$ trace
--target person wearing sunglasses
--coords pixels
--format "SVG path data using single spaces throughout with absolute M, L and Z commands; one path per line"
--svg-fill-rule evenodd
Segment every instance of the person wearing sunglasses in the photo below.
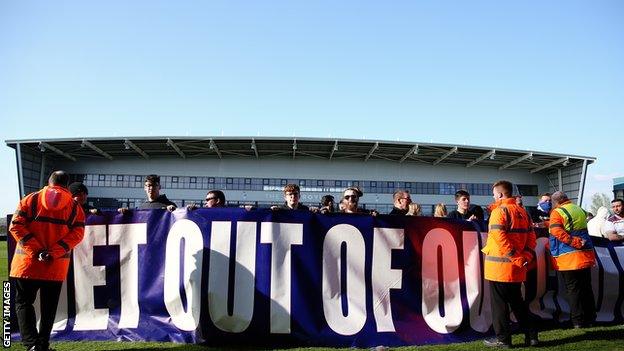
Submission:
M 393 207 L 392 211 L 388 214 L 395 215 L 406 215 L 409 210 L 409 206 L 412 202 L 410 194 L 407 190 L 399 189 L 394 192 L 393 197 Z
M 375 216 L 379 213 L 375 210 L 368 210 L 358 207 L 359 199 L 363 196 L 363 192 L 359 188 L 355 187 L 348 187 L 343 193 L 343 198 L 341 202 L 344 207 L 341 211 L 342 213 L 359 214 L 370 214 Z
M 206 194 L 205 201 L 203 207 L 206 208 L 210 208 L 225 207 L 226 200 L 223 192 L 219 190 L 211 190 Z M 187 210 L 195 210 L 199 208 L 199 206 L 193 203 L 193 204 L 187 206 Z

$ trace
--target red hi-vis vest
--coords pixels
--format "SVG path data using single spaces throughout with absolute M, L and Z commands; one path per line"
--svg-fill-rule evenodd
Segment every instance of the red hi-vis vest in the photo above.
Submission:
M 484 266 L 484 275 L 486 280 L 501 282 L 522 282 L 526 280 L 527 266 L 522 263 L 533 261 L 535 257 L 536 238 L 529 215 L 524 208 L 517 205 L 514 198 L 500 200 L 494 204 L 489 221 L 489 230 L 486 244 L 482 251 L 485 255 Z
M 583 269 L 591 267 L 595 265 L 595 255 L 592 242 L 587 230 L 586 214 L 584 210 L 568 200 L 557 207 L 550 213 L 549 240 L 549 248 L 551 255 L 551 262 L 555 270 L 563 271 Z M 582 243 L 583 239 L 585 242 L 584 246 Z
M 21 200 L 11 222 L 9 230 L 17 242 L 10 270 L 10 277 L 41 280 L 62 281 L 66 279 L 70 258 L 70 252 L 82 239 L 84 234 L 85 218 L 84 213 L 80 205 L 72 199 L 71 193 L 65 188 L 57 186 L 47 186 L 39 191 L 28 195 Z M 52 257 L 52 261 L 42 262 L 37 259 L 38 253 L 43 250 L 47 250 Z

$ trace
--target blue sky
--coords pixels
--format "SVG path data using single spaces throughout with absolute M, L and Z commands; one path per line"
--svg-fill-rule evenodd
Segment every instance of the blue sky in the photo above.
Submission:
M 596 191 L 611 194 L 612 178 L 624 175 L 624 168 L 618 162 L 624 104 L 624 2 L 620 1 L 427 1 L 370 2 L 366 1 L 210 1 L 150 1 L 62 2 L 0 1 L 0 139 L 107 136 L 191 135 L 336 137 L 450 143 L 534 150 L 598 157 L 598 161 L 589 168 L 586 198 Z M 18 200 L 14 150 L 0 146 L 1 175 L 5 181 L 0 186 L 0 213 L 12 213 Z

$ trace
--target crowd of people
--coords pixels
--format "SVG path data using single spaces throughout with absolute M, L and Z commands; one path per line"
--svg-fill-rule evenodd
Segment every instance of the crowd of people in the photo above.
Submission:
M 484 275 L 490 286 L 492 314 L 495 337 L 484 341 L 486 346 L 511 348 L 511 334 L 509 312 L 513 312 L 525 337 L 526 346 L 535 346 L 539 344 L 536 326 L 521 293 L 521 285 L 526 279 L 527 271 L 535 264 L 536 228 L 548 228 L 552 268 L 560 272 L 566 289 L 571 311 L 571 320 L 573 328 L 583 328 L 593 325 L 596 316 L 593 293 L 591 287 L 591 267 L 596 264 L 594 251 L 588 230 L 588 213 L 570 201 L 563 191 L 541 195 L 535 213 L 529 214 L 522 204 L 522 196 L 512 196 L 513 187 L 510 182 L 502 180 L 495 183 L 492 188 L 494 202 L 484 211 L 482 207 L 471 204 L 469 192 L 462 190 L 455 193 L 456 209 L 448 213 L 445 204 L 437 204 L 433 216 L 483 222 L 488 212 L 488 238 L 484 249 Z M 44 188 L 21 199 L 9 230 L 17 243 L 9 275 L 16 291 L 15 300 L 16 312 L 23 345 L 30 351 L 49 351 L 49 340 L 62 283 L 67 275 L 71 250 L 81 241 L 84 234 L 85 215 L 101 215 L 100 211 L 87 204 L 88 188 L 82 183 L 69 183 L 69 175 L 63 171 L 54 171 Z M 333 213 L 360 214 L 378 216 L 379 212 L 358 206 L 363 193 L 358 187 L 347 187 L 338 201 L 331 195 L 324 195 L 318 207 L 308 207 L 300 202 L 300 187 L 295 184 L 287 184 L 283 190 L 284 203 L 271 206 L 272 211 L 311 211 L 322 214 Z M 145 178 L 146 200 L 137 209 L 164 209 L 175 212 L 177 205 L 160 192 L 160 176 L 150 175 Z M 613 214 L 605 218 L 600 230 L 611 241 L 624 241 L 624 200 L 616 199 L 611 202 Z M 422 214 L 422 206 L 413 202 L 409 192 L 399 189 L 393 193 L 393 208 L 389 215 L 406 216 L 418 216 Z M 221 190 L 209 190 L 205 196 L 204 208 L 226 207 L 226 196 Z M 34 302 L 39 290 L 42 304 L 39 330 L 36 325 Z M 128 215 L 132 210 L 124 207 L 117 211 Z M 185 208 L 190 211 L 198 209 L 198 205 L 192 204 Z

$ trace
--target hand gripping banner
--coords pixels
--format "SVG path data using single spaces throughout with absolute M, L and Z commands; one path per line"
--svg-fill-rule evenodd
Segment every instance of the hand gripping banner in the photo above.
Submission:
M 492 329 L 489 292 L 483 278 L 483 257 L 480 251 L 488 235 L 472 222 L 424 217 L 339 215 L 324 215 L 301 211 L 282 211 L 230 209 L 199 209 L 192 211 L 179 210 L 171 213 L 162 210 L 136 211 L 129 215 L 113 213 L 88 217 L 84 239 L 73 251 L 72 267 L 61 294 L 53 336 L 54 340 L 125 340 L 168 341 L 217 345 L 309 345 L 369 347 L 379 345 L 396 346 L 467 341 L 481 338 Z M 591 270 L 599 322 L 622 321 L 624 246 L 616 246 L 604 239 L 595 239 L 598 265 Z M 556 323 L 569 320 L 569 312 L 564 289 L 555 272 L 549 269 L 546 245 L 548 239 L 538 238 L 537 263 L 529 273 L 524 292 L 533 314 Z M 10 254 L 15 242 L 9 242 Z

